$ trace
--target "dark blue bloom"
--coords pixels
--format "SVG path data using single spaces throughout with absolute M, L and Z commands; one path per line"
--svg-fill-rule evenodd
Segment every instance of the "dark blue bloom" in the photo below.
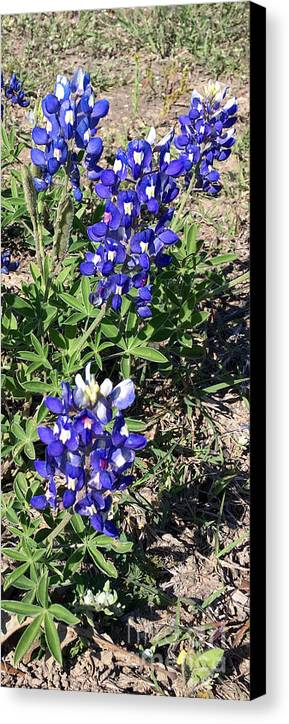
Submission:
M 143 449 L 147 442 L 144 435 L 129 432 L 122 411 L 133 403 L 135 396 L 134 386 L 131 380 L 127 379 L 114 386 L 110 380 L 106 379 L 99 385 L 91 372 L 89 363 L 86 368 L 84 380 L 78 373 L 75 379 L 75 387 L 72 391 L 68 383 L 62 383 L 62 398 L 48 396 L 45 401 L 48 409 L 57 416 L 53 427 L 39 426 L 38 431 L 40 439 L 45 445 L 45 460 L 35 460 L 35 468 L 40 477 L 48 480 L 47 492 L 32 496 L 29 504 L 38 510 L 44 510 L 49 506 L 56 511 L 58 494 L 64 508 L 72 508 L 81 515 L 88 517 L 93 528 L 114 538 L 119 534 L 111 518 L 111 503 L 114 492 L 123 490 L 132 482 L 133 477 L 124 473 L 133 463 L 137 450 Z M 107 430 L 106 426 L 114 418 L 112 430 Z
M 226 102 L 227 88 L 221 88 L 220 84 L 209 83 L 204 97 L 193 90 L 189 111 L 179 117 L 180 133 L 176 134 L 173 128 L 157 142 L 155 129 L 151 128 L 146 139 L 136 139 L 129 142 L 126 151 L 118 148 L 112 168 L 105 168 L 89 162 L 88 175 L 95 183 L 95 190 L 99 197 L 106 201 L 105 212 L 101 221 L 87 228 L 89 238 L 96 246 L 95 252 L 89 252 L 80 266 L 81 274 L 97 277 L 97 281 L 90 294 L 91 303 L 99 306 L 110 300 L 113 311 L 121 310 L 123 295 L 127 293 L 139 317 L 145 319 L 151 316 L 153 266 L 158 270 L 163 269 L 172 262 L 172 256 L 167 252 L 169 247 L 178 242 L 178 237 L 169 227 L 174 211 L 170 206 L 180 193 L 180 187 L 203 191 L 212 195 L 221 190 L 220 170 L 216 167 L 217 162 L 227 159 L 235 142 L 234 127 L 236 120 L 237 104 L 234 98 Z M 156 216 L 156 228 L 151 228 L 148 221 L 149 214 Z M 115 212 L 116 206 L 119 216 Z
M 15 73 L 12 73 L 9 81 L 5 84 L 2 72 L 1 75 L 1 109 L 7 101 L 14 105 L 18 105 L 22 107 L 29 107 L 30 101 L 26 97 L 25 92 L 23 89 L 23 82 L 19 79 L 17 77 Z M 2 90 L 3 92 L 3 99 L 2 96 Z
M 11 261 L 11 253 L 10 249 L 7 249 L 2 252 L 1 253 L 1 273 L 5 274 L 9 274 L 11 272 L 16 271 L 19 266 L 19 260 Z
M 237 119 L 237 104 L 236 99 L 232 98 L 225 102 L 228 87 L 221 88 L 220 84 L 210 82 L 207 87 L 205 97 L 193 90 L 191 101 L 191 106 L 187 115 L 179 116 L 181 131 L 174 139 L 175 146 L 180 152 L 179 163 L 183 165 L 181 173 L 185 173 L 189 182 L 192 172 L 195 168 L 196 178 L 196 187 L 210 194 L 217 194 L 221 189 L 220 174 L 214 167 L 214 161 L 224 161 L 231 154 L 231 149 L 235 142 L 233 127 Z M 166 173 L 175 175 L 176 162 L 172 161 L 166 169 Z
M 131 227 L 135 218 L 139 215 L 140 209 L 140 205 L 139 200 L 137 194 L 134 190 L 128 190 L 126 191 L 120 191 L 117 197 L 117 206 L 121 213 L 121 223 L 127 230 Z
M 161 173 L 150 173 L 143 176 L 137 186 L 137 192 L 139 199 L 141 203 L 145 204 L 149 212 L 156 214 L 158 213 L 162 187 L 161 178 Z
M 82 201 L 83 195 L 81 188 L 81 168 L 77 150 L 82 148 L 85 152 L 83 163 L 88 180 L 96 180 L 103 169 L 98 167 L 98 163 L 103 151 L 102 139 L 97 135 L 97 127 L 100 119 L 107 115 L 109 107 L 108 101 L 104 99 L 95 102 L 94 95 L 91 87 L 89 74 L 80 68 L 74 75 L 70 82 L 66 76 L 57 75 L 54 92 L 46 95 L 42 101 L 42 109 L 46 124 L 42 127 L 36 126 L 32 132 L 32 138 L 35 145 L 43 148 L 31 148 L 31 161 L 42 170 L 42 176 L 34 180 L 36 191 L 45 191 L 51 184 L 54 176 L 62 165 L 69 178 L 75 199 L 78 203 Z M 68 141 L 70 153 L 68 153 Z
M 138 179 L 144 171 L 148 171 L 151 169 L 152 155 L 152 149 L 150 144 L 146 140 L 140 139 L 142 140 L 134 140 L 129 142 L 127 148 L 127 156 L 128 164 L 132 172 L 133 178 Z

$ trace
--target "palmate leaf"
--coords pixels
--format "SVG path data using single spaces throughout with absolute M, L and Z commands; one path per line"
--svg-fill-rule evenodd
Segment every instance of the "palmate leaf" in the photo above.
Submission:
M 69 625 L 74 625 L 79 623 L 80 619 L 68 610 L 67 608 L 60 604 L 52 604 L 49 608 L 49 613 L 58 620 L 63 622 Z
M 154 348 L 147 346 L 138 346 L 130 349 L 130 354 L 136 357 L 150 361 L 160 363 L 167 363 L 168 361 L 164 354 L 163 354 Z
M 116 578 L 118 577 L 118 573 L 115 567 L 111 562 L 106 560 L 101 552 L 92 544 L 88 544 L 88 551 L 93 561 L 99 570 L 104 573 L 110 577 Z
M 17 645 L 14 656 L 14 665 L 16 666 L 30 648 L 32 644 L 38 637 L 43 619 L 43 613 L 40 613 L 27 627 L 21 637 Z
M 2 555 L 4 555 L 7 557 L 17 561 L 27 561 L 28 557 L 27 554 L 22 551 L 18 550 L 15 548 L 2 548 Z
M 39 615 L 42 611 L 42 607 L 29 603 L 20 601 L 6 600 L 1 600 L 1 608 L 5 611 L 10 613 L 14 613 L 18 615 L 33 616 Z
M 28 560 L 27 562 L 26 562 L 19 566 L 9 574 L 6 577 L 4 583 L 3 590 L 5 591 L 16 582 L 16 580 L 26 572 L 30 564 Z
M 48 603 L 48 571 L 45 571 L 41 577 L 38 585 L 37 596 L 39 602 L 43 607 L 47 607 Z
M 85 554 L 85 550 L 84 547 L 80 547 L 75 550 L 68 559 L 65 566 L 64 573 L 64 577 L 66 578 L 70 578 L 70 576 L 74 573 L 79 570 Z
M 45 639 L 50 652 L 57 662 L 62 666 L 62 656 L 59 637 L 57 629 L 52 617 L 50 613 L 46 612 L 45 614 L 44 621 Z
M 199 654 L 187 654 L 185 661 L 185 669 L 187 676 L 187 682 L 188 686 L 195 687 L 203 682 L 213 675 L 217 668 L 220 664 L 224 655 L 224 651 L 221 649 L 216 647 Z

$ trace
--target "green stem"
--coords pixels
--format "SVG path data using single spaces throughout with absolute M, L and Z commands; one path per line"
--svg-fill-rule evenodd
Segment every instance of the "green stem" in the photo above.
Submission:
M 104 317 L 106 310 L 106 305 L 104 305 L 100 311 L 98 316 L 96 317 L 88 328 L 84 333 L 79 341 L 78 345 L 74 348 L 73 353 L 79 353 L 82 349 L 88 339 Z
M 66 526 L 72 517 L 70 512 L 68 511 L 67 511 L 61 521 L 45 540 L 45 544 L 46 543 L 50 544 L 54 539 Z
M 178 208 L 172 223 L 171 227 L 174 231 L 177 228 L 179 220 L 183 211 L 187 201 L 194 187 L 195 183 L 195 177 L 193 174 L 189 185 L 187 191 L 183 194 L 181 202 Z

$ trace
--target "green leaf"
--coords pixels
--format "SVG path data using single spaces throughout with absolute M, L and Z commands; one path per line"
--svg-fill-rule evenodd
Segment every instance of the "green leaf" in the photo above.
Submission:
M 24 382 L 22 383 L 22 387 L 26 390 L 30 392 L 32 392 L 44 394 L 51 392 L 51 385 L 45 383 L 40 380 L 33 380 L 35 381 Z
M 26 499 L 27 492 L 28 490 L 28 486 L 26 480 L 26 479 L 23 473 L 19 472 L 16 477 L 13 484 L 14 489 L 17 499 L 18 497 L 19 502 L 23 503 Z
M 148 347 L 139 346 L 134 348 L 130 349 L 130 353 L 134 356 L 140 358 L 154 362 L 161 363 L 167 363 L 168 361 L 166 357 L 162 353 L 157 350 L 153 348 L 148 346 Z
M 43 619 L 43 615 L 42 613 L 34 619 L 25 630 L 20 639 L 17 645 L 14 656 L 14 665 L 17 665 L 30 648 L 32 644 L 38 637 L 41 626 Z
M 219 266 L 225 263 L 231 262 L 236 260 L 239 257 L 234 253 L 226 253 L 228 254 L 219 255 L 210 259 L 210 265 L 215 266 Z
M 49 608 L 49 613 L 58 620 L 62 621 L 68 625 L 75 625 L 79 623 L 80 619 L 72 613 L 65 607 L 59 604 L 52 604 Z
M 68 578 L 80 568 L 85 552 L 83 547 L 80 547 L 75 550 L 68 559 L 65 566 L 64 573 L 64 578 Z
M 17 561 L 27 561 L 27 555 L 22 551 L 18 550 L 14 548 L 2 548 L 2 554 L 9 558 L 10 558 Z
M 25 441 L 26 439 L 26 434 L 25 432 L 17 422 L 13 422 L 11 425 L 11 430 L 13 434 L 17 441 L 18 440 Z
M 88 313 L 89 313 L 92 307 L 92 306 L 89 300 L 90 290 L 91 292 L 90 283 L 90 282 L 87 276 L 82 276 L 81 283 L 81 290 L 83 302 L 85 308 L 87 312 Z
M 196 254 L 197 250 L 197 240 L 198 226 L 195 224 L 191 225 L 188 230 L 186 235 L 187 251 L 188 254 Z
M 204 600 L 201 606 L 202 609 L 205 609 L 209 607 L 216 599 L 220 597 L 221 594 L 225 592 L 226 588 L 224 587 L 214 591 L 206 598 Z
M 37 592 L 37 597 L 42 607 L 46 608 L 48 605 L 48 571 L 46 570 L 40 579 Z
M 53 620 L 52 616 L 47 612 L 44 618 L 44 624 L 45 636 L 46 642 L 50 652 L 57 662 L 62 666 L 62 656 L 59 637 L 57 629 Z
M 77 300 L 74 296 L 67 293 L 63 293 L 58 296 L 65 302 L 66 306 L 67 305 L 79 311 L 79 312 L 83 312 L 86 313 L 86 310 L 80 300 Z
M 143 431 L 147 428 L 147 424 L 144 422 L 139 420 L 135 420 L 132 418 L 126 417 L 125 420 L 127 426 L 130 432 L 139 432 Z
M 111 550 L 112 545 L 112 539 L 111 537 L 104 534 L 93 534 L 91 539 L 90 539 L 93 546 L 95 545 L 98 547 L 104 548 L 108 550 Z
M 186 656 L 185 663 L 189 673 L 188 682 L 188 686 L 195 687 L 211 677 L 222 660 L 224 653 L 222 649 L 216 647 L 199 654 L 189 654 Z
M 74 313 L 65 320 L 65 325 L 70 325 L 74 326 L 78 324 L 82 320 L 87 318 L 87 314 L 84 310 L 83 312 L 76 312 Z
M 190 320 L 190 325 L 193 327 L 197 326 L 202 323 L 206 321 L 209 317 L 210 312 L 200 311 L 196 311 L 191 315 Z
M 83 521 L 83 518 L 78 513 L 74 513 L 71 518 L 70 522 L 73 528 L 76 533 L 81 534 L 85 529 L 85 525 Z
M 124 379 L 128 379 L 130 376 L 130 354 L 124 354 L 121 360 L 121 372 Z
M 102 573 L 104 573 L 110 577 L 116 578 L 118 577 L 118 573 L 115 567 L 111 562 L 106 560 L 102 554 L 96 547 L 89 543 L 88 546 L 88 551 L 90 555 L 96 566 L 100 569 Z
M 133 542 L 123 542 L 116 540 L 112 539 L 112 541 L 111 546 L 113 550 L 118 553 L 126 553 L 131 552 L 131 551 L 133 547 Z
M 202 387 L 203 392 L 210 393 L 214 393 L 219 391 L 225 389 L 235 386 L 244 382 L 248 381 L 249 377 L 245 377 L 245 378 L 232 379 L 232 380 L 224 382 L 220 382 L 210 386 L 203 388 Z
M 31 333 L 30 338 L 37 355 L 43 356 L 43 347 L 42 345 L 32 332 Z
M 228 545 L 218 552 L 216 557 L 218 558 L 222 557 L 238 546 L 243 542 L 248 540 L 248 536 L 247 533 L 245 533 L 241 535 L 241 536 L 230 543 Z
M 25 573 L 29 566 L 29 562 L 26 562 L 19 566 L 9 574 L 5 577 L 5 579 L 3 589 L 5 591 L 11 586 L 12 586 L 17 579 Z
M 27 616 L 31 617 L 40 614 L 42 610 L 41 607 L 33 604 L 30 604 L 19 601 L 7 600 L 1 600 L 1 607 L 4 611 Z
M 35 449 L 33 444 L 31 441 L 27 441 L 24 447 L 24 451 L 28 458 L 32 460 L 34 460 L 36 456 L 35 453 Z
M 113 339 L 119 336 L 120 331 L 118 327 L 117 326 L 112 324 L 102 323 L 101 325 L 101 329 L 104 335 L 109 339 Z
M 31 579 L 24 575 L 21 575 L 14 584 L 14 587 L 20 590 L 29 591 L 35 591 L 36 584 Z

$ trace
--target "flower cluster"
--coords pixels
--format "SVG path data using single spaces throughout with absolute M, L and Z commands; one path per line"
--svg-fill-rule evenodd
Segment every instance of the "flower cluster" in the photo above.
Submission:
M 8 101 L 9 102 L 14 105 L 18 105 L 22 107 L 29 107 L 30 101 L 26 97 L 25 92 L 23 89 L 23 82 L 18 79 L 15 73 L 12 73 L 9 81 L 5 84 L 3 73 L 1 73 L 1 118 L 3 121 L 4 107 L 4 103 Z
M 229 87 L 221 88 L 220 83 L 209 83 L 205 90 L 204 99 L 195 89 L 192 94 L 190 108 L 187 114 L 179 117 L 180 133 L 174 138 L 174 145 L 180 153 L 178 161 L 182 164 L 188 183 L 194 170 L 195 173 L 196 188 L 211 194 L 216 194 L 221 190 L 220 173 L 214 166 L 214 161 L 223 161 L 227 159 L 235 142 L 234 128 L 237 118 L 237 102 L 235 97 L 225 101 Z
M 1 273 L 8 275 L 11 272 L 16 271 L 19 266 L 19 260 L 11 261 L 11 253 L 10 249 L 7 249 L 2 252 L 1 253 Z
M 84 151 L 84 164 L 88 180 L 94 177 L 98 170 L 98 162 L 102 154 L 103 148 L 102 140 L 97 134 L 97 129 L 100 119 L 107 115 L 110 106 L 106 99 L 95 101 L 89 74 L 80 68 L 76 72 L 70 81 L 64 76 L 58 75 L 53 92 L 44 97 L 42 101 L 42 111 L 44 119 L 44 125 L 33 127 L 32 138 L 35 145 L 31 150 L 31 158 L 33 163 L 39 170 L 41 175 L 35 179 L 35 187 L 38 192 L 46 190 L 53 183 L 53 178 L 61 166 L 64 167 L 69 179 L 76 202 L 82 202 L 83 193 L 80 187 L 81 179 L 79 164 L 79 152 Z
M 152 262 L 158 270 L 171 263 L 172 257 L 167 252 L 169 247 L 178 241 L 178 237 L 169 227 L 175 210 L 170 206 L 178 195 L 180 190 L 176 179 L 183 176 L 188 186 L 193 175 L 196 188 L 215 195 L 221 188 L 219 171 L 214 168 L 214 162 L 226 160 L 235 141 L 232 127 L 236 121 L 237 104 L 235 99 L 224 102 L 228 89 L 216 84 L 209 83 L 204 100 L 195 90 L 192 95 L 191 106 L 188 115 L 180 117 L 181 132 L 178 136 L 172 128 L 158 143 L 153 127 L 146 139 L 137 139 L 129 142 L 126 149 L 118 148 L 112 168 L 97 168 L 88 177 L 95 182 L 94 190 L 105 202 L 102 220 L 88 227 L 88 237 L 93 245 L 93 251 L 88 251 L 80 267 L 80 274 L 97 277 L 97 285 L 91 289 L 90 301 L 98 306 L 110 298 L 112 307 L 116 312 L 121 308 L 123 295 L 131 292 L 137 314 L 144 319 L 151 316 L 152 286 Z
M 101 221 L 88 227 L 88 236 L 94 247 L 94 251 L 86 253 L 85 259 L 80 266 L 81 275 L 96 276 L 98 281 L 90 296 L 91 302 L 98 306 L 110 298 L 112 307 L 115 311 L 120 311 L 123 295 L 131 291 L 137 314 L 142 318 L 151 317 L 152 283 L 152 262 L 158 270 L 171 263 L 171 257 L 167 252 L 169 247 L 178 241 L 178 236 L 168 227 L 175 211 L 168 206 L 178 194 L 179 189 L 171 173 L 175 174 L 174 161 L 170 161 L 170 146 L 173 136 L 173 132 L 164 137 L 158 144 L 154 144 L 156 132 L 152 128 L 148 138 L 130 141 L 126 150 L 120 149 L 116 153 L 113 168 L 102 169 L 98 176 L 95 190 L 99 197 L 105 200 L 104 211 Z
M 113 522 L 108 518 L 114 492 L 125 489 L 133 479 L 127 472 L 135 458 L 135 451 L 145 447 L 147 441 L 145 436 L 135 433 L 129 433 L 122 411 L 130 406 L 136 397 L 133 382 L 128 379 L 121 382 L 114 387 L 110 379 L 105 379 L 99 386 L 90 370 L 90 363 L 85 370 L 85 379 L 78 373 L 75 379 L 75 389 L 71 389 L 69 383 L 62 383 L 62 398 L 48 397 L 44 401 L 48 409 L 57 416 L 54 427 L 39 426 L 38 431 L 40 439 L 46 446 L 45 460 L 35 460 L 35 467 L 40 476 L 48 480 L 46 494 L 34 495 L 30 501 L 31 506 L 39 510 L 43 510 L 50 506 L 54 511 L 59 503 L 59 489 L 62 489 L 62 506 L 67 509 L 73 507 L 75 512 L 88 517 L 94 529 L 113 537 L 118 536 L 118 531 Z M 110 423 L 110 432 L 105 428 Z

